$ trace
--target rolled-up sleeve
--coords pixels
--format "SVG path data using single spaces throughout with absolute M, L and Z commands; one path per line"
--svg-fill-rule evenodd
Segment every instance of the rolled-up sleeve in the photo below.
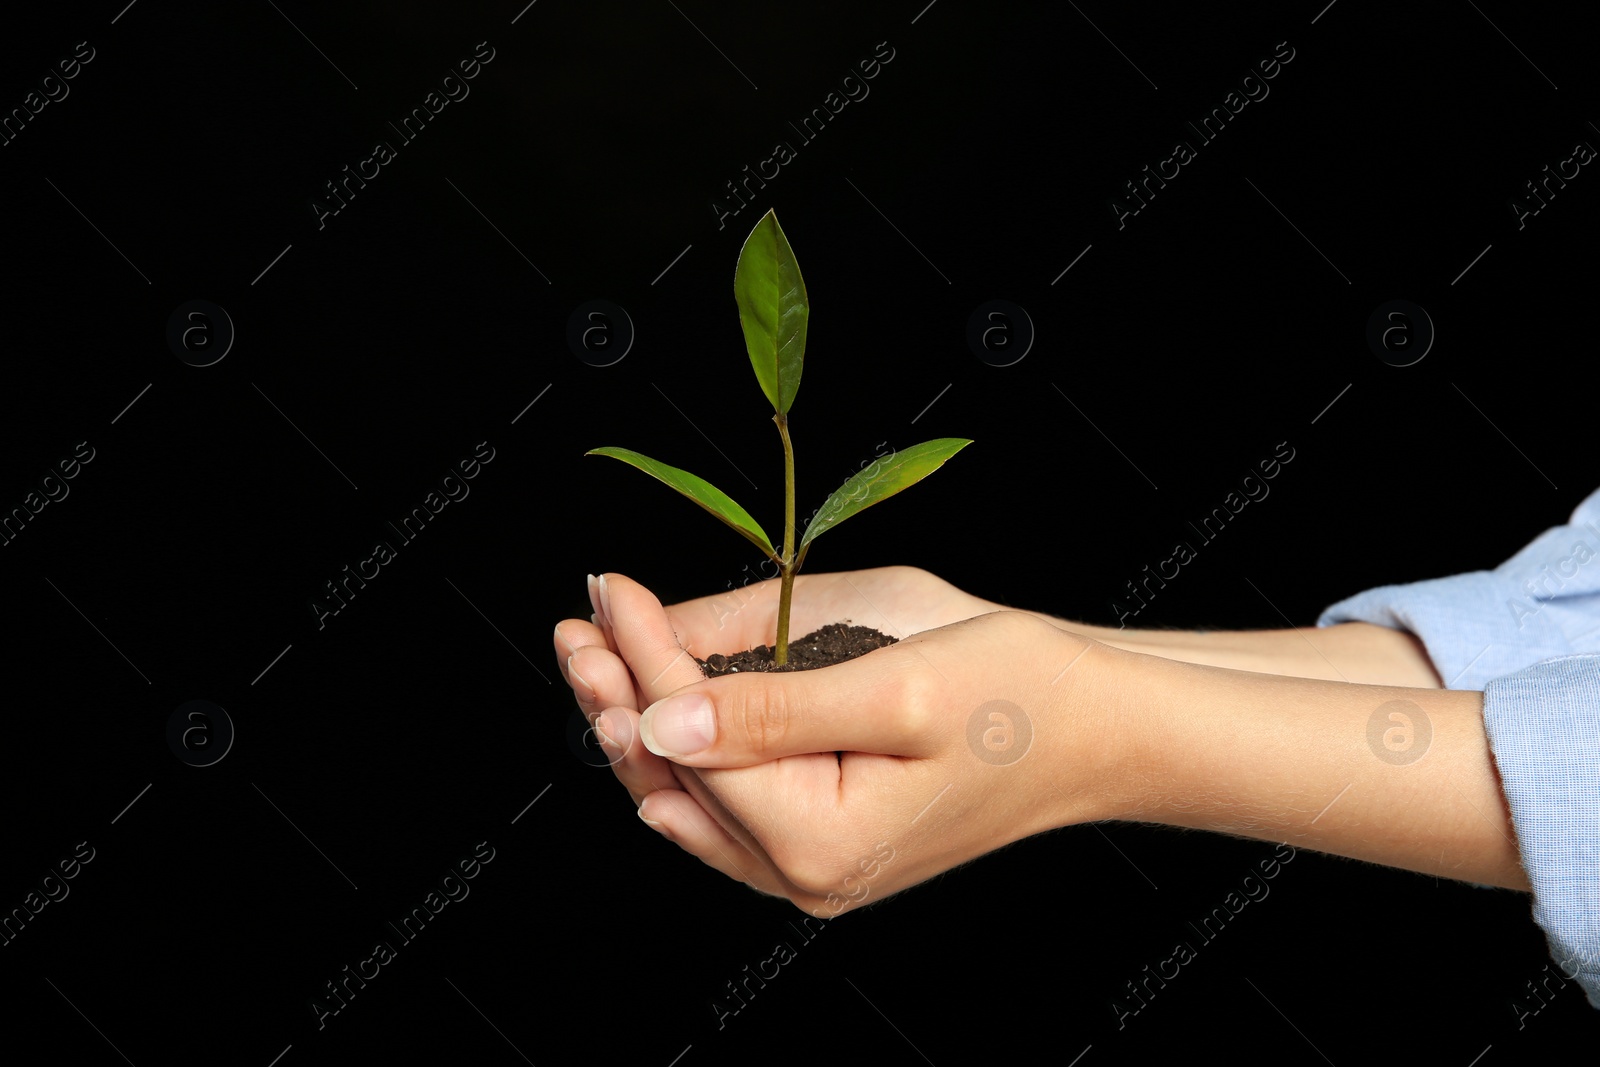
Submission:
M 1319 627 L 1356 620 L 1408 631 L 1420 638 L 1447 689 L 1483 690 L 1485 726 L 1533 893 L 1533 917 L 1545 934 L 1554 960 L 1566 976 L 1581 983 L 1593 1007 L 1600 1008 L 1600 494 L 1598 490 L 1579 505 L 1567 524 L 1547 530 L 1509 560 L 1492 570 L 1371 589 L 1332 605 L 1318 618 Z
M 1600 490 L 1582 501 L 1567 524 L 1549 529 L 1500 566 L 1491 570 L 1375 588 L 1335 603 L 1322 613 L 1318 626 L 1360 620 L 1410 632 L 1422 640 L 1446 688 L 1482 690 L 1487 682 L 1545 659 L 1585 651 L 1600 652 Z
M 1546 935 L 1552 955 L 1565 976 L 1582 984 L 1592 1005 L 1600 1009 L 1600 655 L 1585 654 L 1547 660 L 1488 683 L 1483 691 L 1486 730 L 1508 803 L 1522 860 L 1534 893 L 1533 916 Z

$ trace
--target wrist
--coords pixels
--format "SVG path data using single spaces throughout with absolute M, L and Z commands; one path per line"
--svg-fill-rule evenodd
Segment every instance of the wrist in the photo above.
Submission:
M 1044 757 L 1037 769 L 1043 777 L 1051 828 L 1116 819 L 1135 819 L 1149 804 L 1148 783 L 1156 756 L 1153 733 L 1139 721 L 1144 712 L 1126 699 L 1140 661 L 1148 659 L 1066 628 L 1055 627 L 1050 652 L 1039 660 L 1048 666 L 1041 679 L 1048 725 L 1043 733 Z

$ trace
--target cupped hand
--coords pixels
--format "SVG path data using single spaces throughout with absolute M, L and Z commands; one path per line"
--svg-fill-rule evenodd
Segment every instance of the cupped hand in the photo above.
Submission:
M 1001 609 L 1001 605 L 967 593 L 929 571 L 909 566 L 891 566 L 857 571 L 797 575 L 791 603 L 790 635 L 797 639 L 825 625 L 839 621 L 872 627 L 898 639 Z M 781 581 L 769 579 L 666 607 L 667 619 L 682 648 L 702 660 L 716 653 L 729 654 L 774 643 Z M 591 601 L 608 648 L 618 650 L 597 581 L 591 590 Z
M 1106 816 L 1123 748 L 1096 735 L 1097 710 L 1108 701 L 1093 666 L 1111 650 L 1024 613 L 1004 611 L 912 567 L 801 577 L 795 585 L 793 634 L 845 617 L 899 633 L 901 642 L 844 664 L 808 672 L 733 675 L 706 681 L 685 650 L 703 657 L 769 642 L 777 597 L 755 585 L 742 609 L 729 614 L 708 598 L 665 609 L 643 586 L 608 574 L 594 625 L 568 620 L 557 631 L 573 649 L 571 666 L 595 694 L 587 704 L 579 682 L 580 705 L 597 716 L 617 772 L 647 822 L 707 863 L 817 915 L 830 915 L 918 882 L 1012 841 L 1054 826 Z M 697 796 L 689 768 L 698 768 L 705 795 Z

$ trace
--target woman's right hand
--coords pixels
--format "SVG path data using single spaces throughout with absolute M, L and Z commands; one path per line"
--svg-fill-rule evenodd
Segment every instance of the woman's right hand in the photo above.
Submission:
M 819 916 L 907 887 L 1002 845 L 1053 826 L 1108 816 L 1122 746 L 1107 746 L 1094 728 L 1103 699 L 1090 650 L 1098 646 L 1023 612 L 998 611 L 924 572 L 897 568 L 863 574 L 823 575 L 795 596 L 796 634 L 854 611 L 864 600 L 892 626 L 951 621 L 844 664 L 806 672 L 740 674 L 705 680 L 677 641 L 682 633 L 727 635 L 697 655 L 740 649 L 759 640 L 702 600 L 665 611 L 647 589 L 614 574 L 597 613 L 608 637 L 577 649 L 572 665 L 594 690 L 596 712 L 617 772 L 648 823 L 707 864 Z M 661 700 L 688 695 L 710 697 L 715 740 L 699 758 L 682 754 L 683 733 L 665 728 Z M 575 644 L 600 637 L 595 628 L 570 619 L 561 628 Z M 759 634 L 758 603 L 744 625 Z

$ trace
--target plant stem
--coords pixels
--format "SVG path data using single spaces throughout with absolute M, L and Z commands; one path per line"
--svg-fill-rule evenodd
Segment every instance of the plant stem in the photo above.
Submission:
M 786 414 L 779 412 L 773 416 L 784 445 L 785 467 L 785 504 L 783 554 L 781 562 L 781 586 L 774 661 L 777 666 L 785 666 L 788 650 L 788 635 L 793 584 L 799 562 L 795 553 L 795 493 L 793 449 L 787 426 Z

